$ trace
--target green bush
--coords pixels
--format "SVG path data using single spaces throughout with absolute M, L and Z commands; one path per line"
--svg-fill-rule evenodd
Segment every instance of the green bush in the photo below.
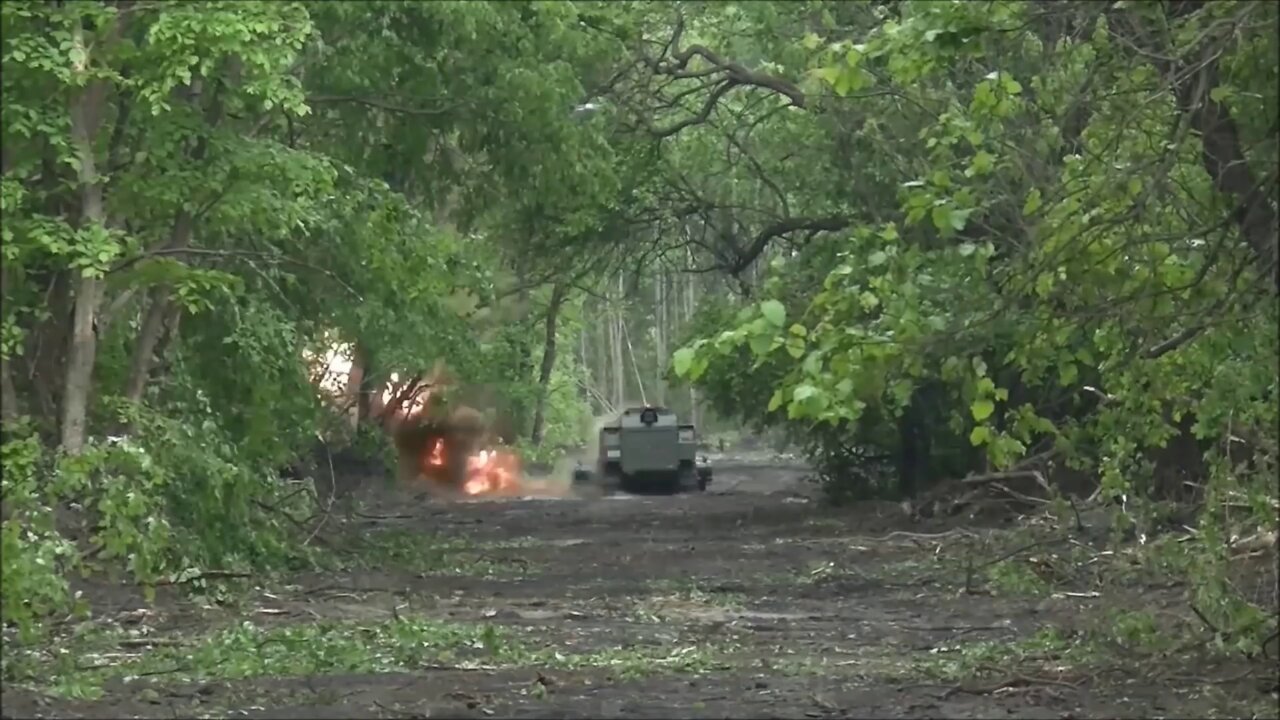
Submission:
M 78 455 L 50 459 L 35 435 L 18 430 L 3 444 L 3 620 L 27 638 L 37 632 L 40 619 L 72 607 L 65 575 L 76 568 L 123 571 L 146 588 L 161 582 L 175 582 L 206 569 L 231 570 L 270 569 L 310 561 L 308 550 L 290 539 L 294 526 L 284 514 L 306 515 L 313 493 L 283 483 L 271 469 L 244 462 L 225 433 L 213 421 L 182 422 L 124 403 L 114 404 L 122 419 L 133 431 L 126 437 L 94 440 Z
M 40 618 L 71 609 L 71 600 L 66 575 L 79 558 L 74 545 L 57 530 L 55 519 L 55 504 L 49 500 L 56 493 L 48 482 L 48 460 L 38 439 L 25 424 L 6 428 L 6 438 L 0 448 L 0 504 L 3 520 L 0 529 L 0 619 L 6 628 L 16 628 L 21 639 L 29 640 L 40 633 Z

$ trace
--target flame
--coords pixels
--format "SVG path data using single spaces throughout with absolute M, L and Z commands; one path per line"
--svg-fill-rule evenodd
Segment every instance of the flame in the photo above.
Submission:
M 432 466 L 437 467 L 444 467 L 444 461 L 443 453 L 444 449 L 444 442 L 442 438 L 436 438 L 432 444 L 430 450 L 427 455 L 427 463 Z
M 467 479 L 463 486 L 463 492 L 470 496 L 485 495 L 499 495 L 514 494 L 520 490 L 520 470 L 518 456 L 508 451 L 489 449 L 468 457 L 467 468 Z
M 467 496 L 478 496 L 493 495 L 506 496 L 518 494 L 522 491 L 521 470 L 518 456 L 514 452 L 498 449 L 485 449 L 466 458 L 466 477 L 460 490 Z M 446 443 L 443 438 L 433 438 L 423 449 L 420 462 L 424 479 L 442 486 L 447 485 Z

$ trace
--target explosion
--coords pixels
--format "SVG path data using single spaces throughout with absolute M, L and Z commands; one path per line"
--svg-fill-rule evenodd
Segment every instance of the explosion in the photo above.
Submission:
M 520 477 L 518 457 L 514 453 L 495 450 L 482 450 L 481 452 L 468 458 L 468 478 L 463 487 L 463 491 L 469 495 L 502 494 L 513 494 L 520 489 Z
M 487 448 L 467 455 L 464 462 L 465 474 L 460 489 L 466 496 L 516 495 L 522 490 L 519 458 L 515 453 L 505 450 Z M 422 477 L 439 485 L 450 486 L 448 447 L 444 437 L 434 437 L 422 447 L 420 467 Z
M 523 480 L 520 459 L 515 452 L 498 446 L 489 422 L 481 412 L 464 404 L 445 405 L 441 392 L 455 383 L 445 371 L 442 363 L 437 363 L 433 371 L 404 379 L 394 372 L 372 400 L 373 415 L 392 438 L 401 457 L 402 479 L 407 480 L 414 476 L 450 493 L 459 492 L 467 496 L 511 496 L 531 490 Z M 356 405 L 357 390 L 364 371 L 352 347 L 327 337 L 329 347 L 322 353 L 306 353 L 304 358 L 312 370 L 312 379 L 321 395 L 334 400 L 343 411 L 349 413 L 354 424 L 359 421 Z

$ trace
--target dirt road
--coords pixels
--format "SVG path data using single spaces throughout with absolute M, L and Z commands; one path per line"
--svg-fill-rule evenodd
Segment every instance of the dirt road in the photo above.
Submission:
M 1246 668 L 1195 666 L 1203 683 L 1140 676 L 1084 655 L 1083 629 L 1106 599 L 1087 592 L 994 593 L 965 585 L 954 547 L 993 530 L 911 524 L 890 504 L 841 511 L 821 509 L 792 470 L 722 469 L 710 493 L 698 496 L 575 500 L 514 500 L 406 507 L 392 502 L 360 509 L 349 542 L 363 545 L 361 565 L 262 582 L 227 607 L 163 594 L 149 610 L 131 589 L 95 590 L 96 617 L 113 618 L 118 629 L 78 655 L 77 666 L 93 668 L 104 694 L 93 700 L 62 699 L 7 687 L 3 700 L 4 717 L 591 717 L 820 718 L 833 717 L 1127 717 L 1236 715 L 1275 706 L 1269 689 Z M 1178 588 L 1142 589 L 1141 601 L 1146 608 L 1176 608 Z M 71 676 L 49 679 L 66 693 Z

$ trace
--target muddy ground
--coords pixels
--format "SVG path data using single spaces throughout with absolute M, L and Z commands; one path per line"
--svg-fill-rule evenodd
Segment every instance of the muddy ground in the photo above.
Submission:
M 1098 717 L 1276 717 L 1275 663 L 1222 659 L 1198 646 L 1158 648 L 1103 642 L 1097 628 L 1119 616 L 1187 619 L 1184 589 L 1158 576 L 1103 588 L 1080 579 L 1034 582 L 1034 572 L 1048 562 L 1034 548 L 992 565 L 989 556 L 1027 539 L 1026 522 L 912 522 L 893 504 L 867 504 L 842 511 L 822 507 L 796 468 L 722 467 L 710 492 L 698 496 L 503 500 L 447 505 L 379 494 L 315 535 L 328 555 L 354 558 L 330 571 L 275 578 L 207 579 L 204 597 L 163 588 L 150 605 L 129 585 L 85 585 L 96 620 L 82 625 L 57 661 L 27 658 L 42 676 L 3 692 L 3 717 L 559 718 Z

